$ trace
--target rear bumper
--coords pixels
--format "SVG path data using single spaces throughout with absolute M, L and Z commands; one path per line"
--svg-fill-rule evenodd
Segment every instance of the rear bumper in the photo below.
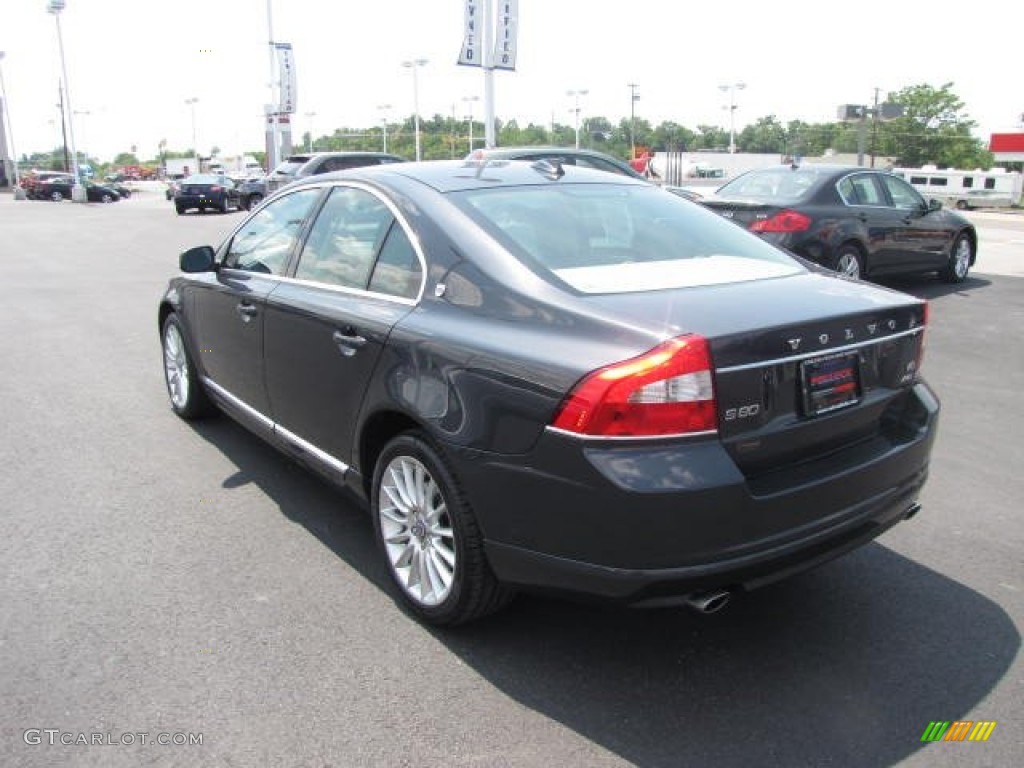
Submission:
M 472 461 L 456 458 L 461 477 L 485 535 L 489 561 L 499 580 L 523 587 L 629 603 L 661 602 L 711 589 L 750 589 L 821 563 L 864 544 L 917 511 L 916 498 L 925 481 L 939 412 L 939 402 L 923 383 L 915 387 L 906 406 L 913 430 L 903 425 L 896 439 L 879 438 L 807 463 L 768 482 L 746 479 L 718 440 L 658 445 L 597 445 L 548 431 L 528 459 L 512 462 L 477 456 Z

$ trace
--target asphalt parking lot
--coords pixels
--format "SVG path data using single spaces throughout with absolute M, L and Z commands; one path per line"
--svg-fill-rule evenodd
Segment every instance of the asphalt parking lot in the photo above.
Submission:
M 146 190 L 113 205 L 16 201 L 0 194 L 0 326 L 1 497 L 0 576 L 0 766 L 504 766 L 590 768 L 617 766 L 1008 766 L 1024 764 L 1024 661 L 1020 655 L 1024 612 L 1024 446 L 1018 424 L 1024 374 L 1024 215 L 975 213 L 983 243 L 978 265 L 965 283 L 953 287 L 928 278 L 891 284 L 932 301 L 924 373 L 944 403 L 923 512 L 859 551 L 812 572 L 733 600 L 725 611 L 706 617 L 682 609 L 629 611 L 520 596 L 505 612 L 464 629 L 441 631 L 423 628 L 393 603 L 368 516 L 337 492 L 223 417 L 190 427 L 171 414 L 163 383 L 155 306 L 183 248 L 218 241 L 245 213 L 176 215 L 160 191 Z M 930 721 L 996 721 L 985 743 L 922 743 Z

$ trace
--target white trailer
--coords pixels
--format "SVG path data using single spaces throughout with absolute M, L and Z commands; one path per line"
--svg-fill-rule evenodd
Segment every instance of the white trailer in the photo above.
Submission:
M 1020 203 L 1022 194 L 1022 173 L 995 167 L 987 171 L 979 170 L 938 169 L 928 166 L 922 168 L 894 168 L 892 172 L 904 178 L 927 198 L 937 198 L 946 205 L 962 210 L 993 207 L 1009 207 Z

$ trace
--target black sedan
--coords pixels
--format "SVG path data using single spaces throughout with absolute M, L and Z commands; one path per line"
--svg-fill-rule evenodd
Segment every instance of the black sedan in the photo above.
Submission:
M 854 167 L 818 165 L 795 165 L 752 170 L 727 183 L 701 203 L 772 242 L 810 260 L 851 277 L 873 278 L 896 274 L 938 272 L 948 282 L 963 282 L 976 260 L 978 241 L 974 226 L 964 216 L 943 208 L 937 200 L 926 200 L 908 182 L 886 171 Z
M 41 199 L 47 199 L 57 202 L 72 199 L 74 176 L 59 176 L 40 182 L 36 189 L 36 198 Z M 121 199 L 117 191 L 109 186 L 86 181 L 82 183 L 86 192 L 86 198 L 88 202 L 112 203 Z
M 240 210 L 241 206 L 239 192 L 234 182 L 226 176 L 213 174 L 196 174 L 181 180 L 174 189 L 173 198 L 176 211 L 180 216 L 190 209 L 197 209 L 201 212 L 211 208 L 226 213 L 231 209 Z
M 640 180 L 542 162 L 414 163 L 353 170 L 299 181 L 264 201 L 219 247 L 201 246 L 185 251 L 157 311 L 171 408 L 184 419 L 198 418 L 215 405 L 282 450 L 346 488 L 369 506 L 380 550 L 401 600 L 416 615 L 437 625 L 468 621 L 499 608 L 517 588 L 643 605 L 687 604 L 706 612 L 722 607 L 730 596 L 848 551 L 916 513 L 936 431 L 939 403 L 919 374 L 928 306 L 914 297 L 815 268 L 689 201 Z

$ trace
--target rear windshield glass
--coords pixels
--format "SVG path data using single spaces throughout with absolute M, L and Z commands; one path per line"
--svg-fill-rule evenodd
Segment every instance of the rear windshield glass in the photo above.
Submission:
M 288 160 L 278 165 L 273 171 L 274 175 L 294 176 L 300 167 L 308 161 L 308 157 L 296 160 Z
M 513 253 L 537 271 L 547 271 L 579 291 L 586 293 L 615 293 L 720 284 L 797 274 L 805 270 L 793 258 L 719 215 L 661 189 L 648 185 L 571 184 L 466 190 L 452 194 L 452 201 Z
M 783 202 L 796 202 L 808 196 L 824 176 L 811 168 L 803 167 L 797 170 L 793 170 L 787 166 L 783 167 L 749 172 L 727 183 L 717 190 L 716 195 L 720 197 L 735 198 L 739 197 L 756 200 L 769 200 Z

